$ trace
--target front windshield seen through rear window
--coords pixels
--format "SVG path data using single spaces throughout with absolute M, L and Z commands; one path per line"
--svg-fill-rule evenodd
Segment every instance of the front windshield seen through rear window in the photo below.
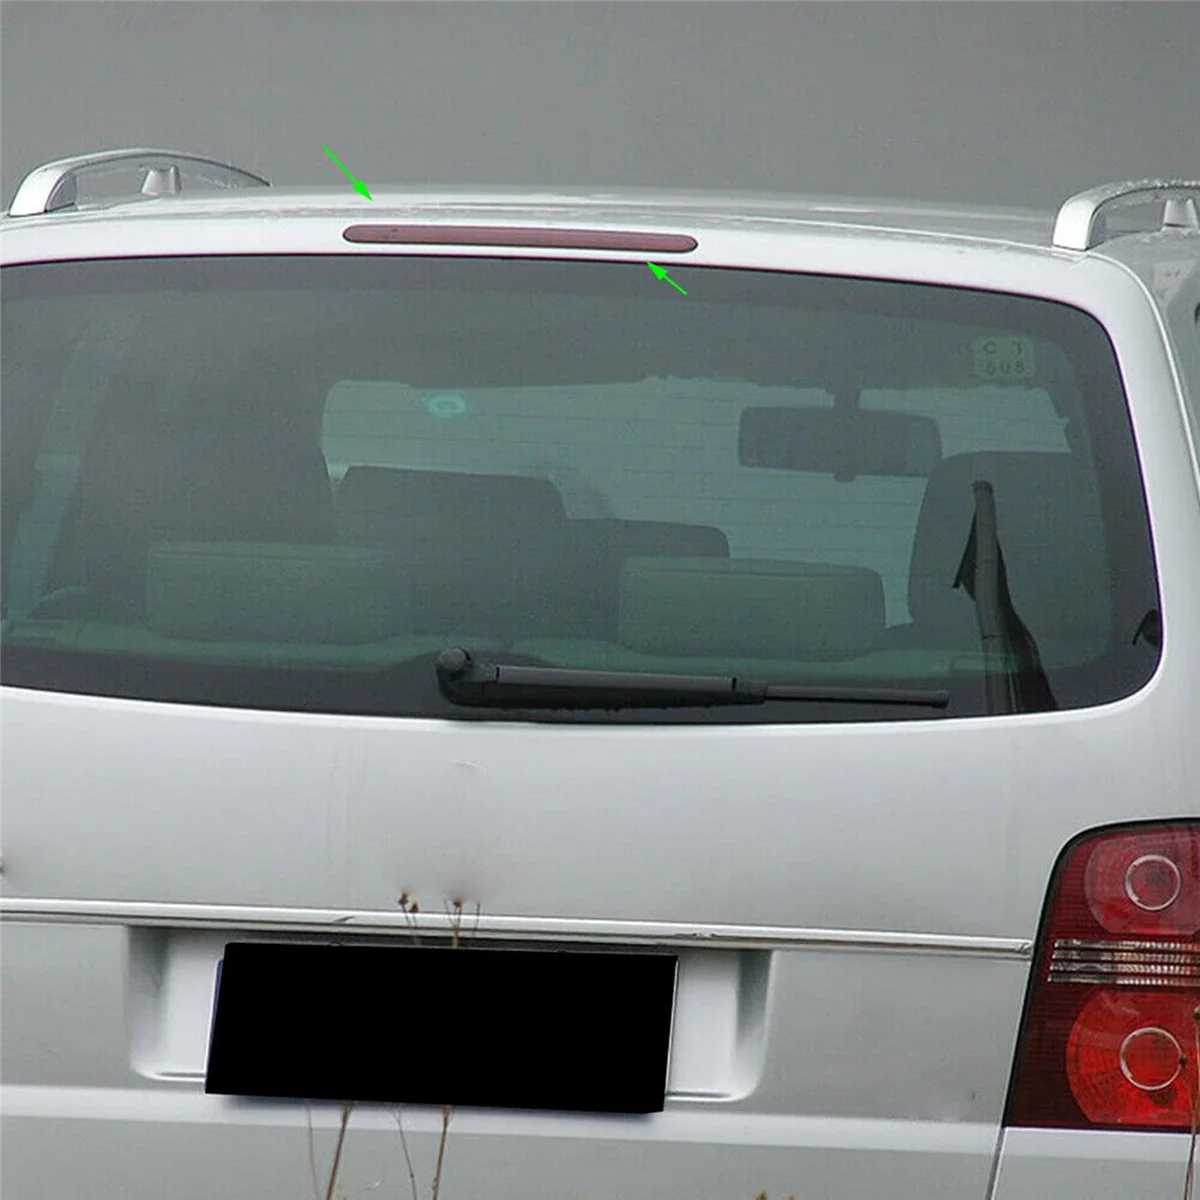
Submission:
M 1045 301 L 932 286 L 671 265 L 685 297 L 640 264 L 349 255 L 131 260 L 6 267 L 3 298 L 3 680 L 14 686 L 179 702 L 342 713 L 611 722 L 892 720 L 1079 707 L 1127 696 L 1151 675 L 1159 649 L 1156 590 L 1140 481 L 1113 351 L 1099 325 L 1081 312 Z M 434 662 L 450 647 L 488 664 L 561 668 L 560 683 L 586 697 L 589 670 L 844 688 L 842 700 L 768 697 L 752 705 L 605 706 L 462 704 L 439 688 Z M 882 688 L 944 691 L 944 707 L 884 703 Z

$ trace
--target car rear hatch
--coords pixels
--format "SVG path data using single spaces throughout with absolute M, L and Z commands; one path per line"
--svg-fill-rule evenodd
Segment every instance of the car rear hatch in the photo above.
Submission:
M 28 295 L 6 290 L 5 338 L 22 337 L 15 446 L 5 639 L 6 1098 L 15 1178 L 69 1193 L 76 1161 L 103 1161 L 115 1195 L 207 1195 L 231 1183 L 281 1197 L 307 1185 L 306 1121 L 331 1134 L 341 1099 L 357 1102 L 345 1151 L 355 1179 L 405 1179 L 395 1105 L 422 1173 L 436 1169 L 444 1104 L 455 1108 L 444 1164 L 458 1194 L 690 1195 L 984 1195 L 993 1168 L 1042 902 L 1058 852 L 1083 828 L 1189 811 L 1180 773 L 1161 768 L 1147 801 L 1147 768 L 1187 752 L 1170 717 L 1181 697 L 1165 661 L 1146 509 L 1117 500 L 1141 489 L 1118 370 L 1099 325 L 1065 306 L 973 292 L 797 275 L 673 268 L 689 302 L 639 264 L 412 259 L 185 260 L 21 268 Z M 874 436 L 864 411 L 890 412 L 913 440 L 904 455 Z M 1037 380 L 1007 378 L 1033 354 Z

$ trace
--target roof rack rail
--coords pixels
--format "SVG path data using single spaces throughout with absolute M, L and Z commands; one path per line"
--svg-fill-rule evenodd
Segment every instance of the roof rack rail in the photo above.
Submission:
M 1185 193 L 1200 195 L 1200 180 L 1143 180 L 1102 185 L 1081 192 L 1067 199 L 1058 210 L 1052 237 L 1053 247 L 1084 252 L 1106 241 L 1101 224 L 1102 211 L 1109 206 L 1126 206 L 1164 200 L 1162 228 L 1200 229 L 1195 197 Z
M 16 217 L 49 213 L 73 206 L 77 198 L 77 178 L 86 173 L 100 174 L 136 166 L 147 170 L 141 189 L 142 195 L 153 196 L 178 193 L 182 185 L 181 168 L 196 177 L 224 188 L 270 186 L 268 181 L 250 172 L 220 161 L 170 150 L 143 148 L 128 148 L 97 152 L 43 164 L 27 174 L 19 186 L 7 214 Z

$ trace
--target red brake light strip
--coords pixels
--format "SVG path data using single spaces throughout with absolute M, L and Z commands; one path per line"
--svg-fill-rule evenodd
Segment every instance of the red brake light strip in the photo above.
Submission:
M 343 233 L 344 240 L 355 243 L 499 246 L 506 247 L 618 250 L 657 253 L 689 253 L 698 247 L 697 239 L 689 235 L 626 231 L 488 226 L 413 225 L 361 224 L 348 227 Z

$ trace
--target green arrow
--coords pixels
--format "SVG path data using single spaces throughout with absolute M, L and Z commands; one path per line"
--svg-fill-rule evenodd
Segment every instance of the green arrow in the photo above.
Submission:
M 647 262 L 647 264 L 659 280 L 665 279 L 685 295 L 687 294 L 686 290 L 673 280 L 669 278 L 668 272 L 664 269 L 651 262 Z
M 373 199 L 365 183 L 360 180 L 355 179 L 353 175 L 344 167 L 328 147 L 324 147 L 325 151 L 334 162 L 350 179 L 354 186 L 355 190 L 368 199 Z

